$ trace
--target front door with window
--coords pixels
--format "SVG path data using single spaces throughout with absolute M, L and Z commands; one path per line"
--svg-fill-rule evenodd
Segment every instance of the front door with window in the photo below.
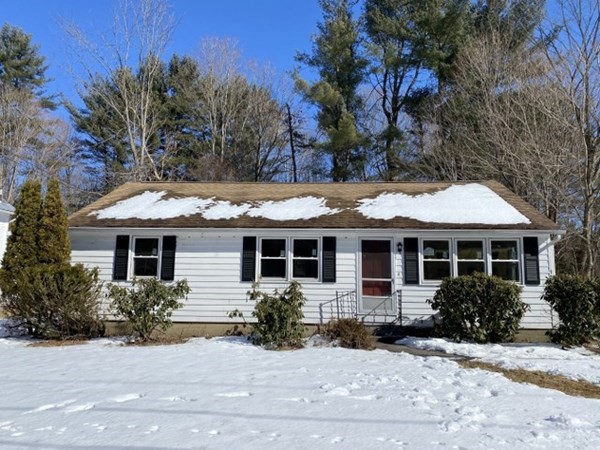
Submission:
M 388 314 L 394 311 L 392 268 L 391 240 L 369 240 L 365 239 L 361 241 L 361 271 L 359 293 L 359 309 L 364 313 L 373 311 L 384 312 Z

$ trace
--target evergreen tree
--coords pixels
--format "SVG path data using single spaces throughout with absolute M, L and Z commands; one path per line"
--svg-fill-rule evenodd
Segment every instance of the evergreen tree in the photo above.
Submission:
M 469 0 L 366 0 L 364 14 L 364 28 L 367 39 L 366 45 L 370 59 L 370 74 L 378 105 L 385 118 L 385 127 L 374 139 L 377 154 L 383 162 L 378 169 L 382 178 L 389 180 L 397 179 L 406 173 L 409 157 L 407 134 L 400 126 L 401 117 L 412 110 L 429 91 L 423 87 L 424 74 L 428 73 L 439 80 L 438 84 L 442 84 L 461 43 L 465 38 Z
M 0 87 L 4 89 L 11 88 L 30 93 L 40 97 L 42 105 L 47 108 L 52 108 L 56 106 L 50 97 L 43 97 L 43 87 L 48 81 L 45 75 L 46 68 L 45 59 L 39 52 L 39 46 L 32 44 L 31 37 L 20 29 L 5 23 L 0 30 Z
M 24 268 L 35 266 L 39 263 L 39 251 L 38 238 L 39 224 L 42 202 L 40 181 L 34 180 L 28 180 L 23 184 L 19 198 L 15 206 L 15 211 L 14 218 L 10 225 L 10 234 L 8 238 L 6 250 L 2 262 L 3 273 L 7 275 L 9 279 Z
M 41 211 L 41 215 L 39 223 L 38 241 L 39 253 L 39 262 L 43 264 L 67 264 L 70 260 L 70 253 L 71 249 L 68 231 L 68 225 L 66 212 L 61 197 L 60 189 L 58 180 L 55 178 L 49 182 L 48 188 Z
M 301 54 L 296 57 L 299 61 L 319 71 L 320 80 L 312 85 L 301 79 L 297 79 L 297 86 L 307 99 L 318 108 L 318 125 L 325 133 L 328 139 L 320 145 L 332 159 L 332 167 L 331 174 L 334 181 L 347 181 L 361 175 L 364 163 L 364 157 L 361 148 L 365 143 L 365 138 L 359 130 L 358 120 L 363 104 L 358 92 L 360 84 L 364 81 L 367 62 L 360 54 L 359 26 L 352 16 L 352 8 L 357 3 L 350 0 L 320 0 L 324 21 L 318 25 L 319 33 L 315 39 L 312 55 Z

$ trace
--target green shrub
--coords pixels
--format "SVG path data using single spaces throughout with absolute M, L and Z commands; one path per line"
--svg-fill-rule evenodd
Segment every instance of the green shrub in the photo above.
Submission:
M 373 338 L 371 334 L 362 322 L 354 318 L 344 318 L 342 319 L 332 320 L 325 325 L 324 331 L 324 335 L 330 339 L 338 341 L 340 346 L 353 349 L 362 349 L 369 350 L 374 348 Z
M 436 334 L 450 338 L 456 341 L 471 340 L 479 343 L 509 341 L 513 339 L 518 329 L 520 321 L 528 307 L 520 298 L 521 288 L 514 283 L 481 273 L 476 273 L 472 275 L 444 279 L 441 284 L 433 299 L 428 301 L 432 308 L 438 310 L 441 322 L 435 324 Z
M 16 274 L 11 290 L 3 295 L 1 305 L 6 314 L 35 337 L 58 339 L 74 337 L 94 337 L 102 334 L 103 326 L 98 314 L 102 283 L 98 280 L 98 269 L 87 270 L 82 264 L 73 265 L 63 264 L 61 265 L 39 265 L 25 268 Z
M 304 330 L 302 308 L 305 303 L 305 298 L 301 290 L 301 286 L 297 281 L 293 281 L 280 295 L 276 289 L 273 295 L 260 291 L 255 287 L 249 293 L 251 300 L 257 300 L 252 315 L 257 319 L 257 323 L 252 325 L 253 329 L 250 338 L 255 345 L 262 345 L 270 347 L 301 347 Z
M 550 277 L 546 282 L 543 297 L 558 314 L 560 321 L 559 327 L 549 333 L 554 342 L 561 343 L 565 345 L 579 345 L 589 342 L 600 335 L 600 280 L 587 280 L 576 276 L 566 275 Z
M 111 311 L 118 317 L 123 318 L 129 322 L 134 332 L 141 340 L 146 341 L 150 339 L 154 331 L 158 329 L 164 332 L 172 325 L 171 318 L 173 311 L 184 305 L 177 300 L 187 297 L 190 291 L 186 280 L 181 280 L 169 286 L 154 278 L 134 279 L 131 289 L 114 284 L 108 284 L 108 295 L 111 299 Z

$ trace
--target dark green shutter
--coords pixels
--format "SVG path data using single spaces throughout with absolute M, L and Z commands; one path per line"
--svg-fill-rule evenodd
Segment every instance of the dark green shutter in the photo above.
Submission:
M 176 238 L 176 236 L 164 236 L 162 246 L 161 270 L 160 279 L 166 281 L 170 281 L 174 280 L 175 266 Z
M 336 282 L 336 237 L 323 237 L 322 265 L 322 282 Z
M 243 237 L 242 263 L 241 278 L 242 281 L 254 281 L 256 272 L 256 255 L 257 237 Z
M 404 284 L 419 284 L 419 263 L 418 238 L 404 238 L 403 250 L 404 260 Z
M 540 285 L 539 256 L 538 237 L 524 237 L 523 239 L 525 271 L 525 285 Z
M 118 235 L 116 238 L 116 244 L 114 256 L 113 269 L 113 280 L 127 280 L 129 252 L 129 239 L 130 239 L 128 235 Z

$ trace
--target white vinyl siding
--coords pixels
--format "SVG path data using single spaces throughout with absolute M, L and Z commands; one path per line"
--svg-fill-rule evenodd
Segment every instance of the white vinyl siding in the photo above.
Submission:
M 449 239 L 448 232 L 434 231 L 411 233 L 396 232 L 393 236 L 388 230 L 250 230 L 166 230 L 82 229 L 71 229 L 72 263 L 82 263 L 89 267 L 98 267 L 102 281 L 111 282 L 116 235 L 129 234 L 134 237 L 177 235 L 177 247 L 175 263 L 175 280 L 186 278 L 192 290 L 183 308 L 175 312 L 172 319 L 176 322 L 225 323 L 239 323 L 241 319 L 231 319 L 226 315 L 235 309 L 241 310 L 246 318 L 250 318 L 255 302 L 248 300 L 249 283 L 240 281 L 242 242 L 244 236 L 253 235 L 258 237 L 288 239 L 288 253 L 292 238 L 313 239 L 317 236 L 336 236 L 336 283 L 301 281 L 307 301 L 304 310 L 306 324 L 319 324 L 319 305 L 335 298 L 336 291 L 342 293 L 359 290 L 360 239 L 392 239 L 392 275 L 401 299 L 399 313 L 403 325 L 422 326 L 430 325 L 433 312 L 425 300 L 433 298 L 438 284 L 405 286 L 402 281 L 403 273 L 402 253 L 397 251 L 396 243 L 401 242 L 404 237 L 419 237 L 423 239 L 442 240 Z M 521 327 L 548 329 L 556 319 L 552 314 L 549 307 L 541 298 L 544 282 L 547 276 L 553 273 L 553 246 L 548 235 L 539 234 L 539 262 L 541 278 L 541 286 L 523 286 L 522 298 L 532 309 L 525 314 Z M 286 280 L 260 280 L 260 290 L 271 292 L 275 289 L 283 290 L 290 282 Z M 482 240 L 521 239 L 519 234 L 512 232 L 489 232 Z M 455 233 L 450 239 L 463 240 L 481 240 L 481 232 L 462 232 Z M 372 321 L 394 321 L 394 316 L 380 316 Z M 326 321 L 331 312 L 324 310 Z M 130 282 L 117 282 L 128 286 Z

